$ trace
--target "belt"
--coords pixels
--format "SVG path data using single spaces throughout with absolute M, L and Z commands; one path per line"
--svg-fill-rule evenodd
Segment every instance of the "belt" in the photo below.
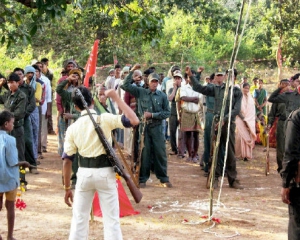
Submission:
M 108 158 L 108 157 L 106 154 L 102 154 L 102 155 L 95 157 L 90 157 L 90 158 L 79 155 L 79 165 L 80 167 L 89 168 L 97 168 L 112 167 L 112 165 Z
M 145 121 L 147 122 L 145 123 L 150 124 L 152 123 L 155 124 L 153 123 L 160 124 L 162 123 L 162 120 L 156 119 L 150 119 Z

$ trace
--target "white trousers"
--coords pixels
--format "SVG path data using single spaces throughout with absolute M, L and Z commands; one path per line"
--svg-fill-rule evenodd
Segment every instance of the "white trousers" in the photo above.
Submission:
M 70 233 L 69 240 L 81 240 L 88 239 L 89 227 L 89 218 L 95 191 L 98 192 L 99 199 L 103 217 L 104 237 L 105 240 L 123 240 L 119 219 L 119 202 L 117 189 L 116 176 L 112 167 L 100 168 L 85 168 L 79 167 L 77 174 L 77 181 L 75 191 L 73 206 L 73 214 Z

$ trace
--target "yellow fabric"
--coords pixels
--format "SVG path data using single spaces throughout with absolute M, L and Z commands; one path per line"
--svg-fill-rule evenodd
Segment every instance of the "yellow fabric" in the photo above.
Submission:
M 267 145 L 267 141 L 266 130 L 265 128 L 267 123 L 267 117 L 265 116 L 263 116 L 264 120 L 265 124 L 264 122 L 265 125 L 263 126 L 259 120 L 259 126 L 260 134 L 259 132 L 261 142 L 264 147 L 268 146 Z
M 256 88 L 257 90 L 258 88 L 258 86 L 254 85 L 250 86 L 250 89 L 249 90 L 251 95 L 253 96 L 253 94 Z
M 40 105 L 39 103 L 42 97 L 42 87 L 40 83 L 38 82 L 36 82 L 35 98 L 36 100 L 36 106 L 40 106 Z
M 77 152 L 84 157 L 95 157 L 106 153 L 104 148 L 100 141 L 93 124 L 86 110 L 81 112 L 81 117 L 68 127 L 66 134 L 64 146 L 64 152 L 69 156 L 71 156 Z M 122 115 L 115 115 L 108 113 L 104 113 L 98 116 L 96 115 L 96 111 L 90 109 L 91 114 L 92 113 L 95 120 L 97 123 L 97 117 L 101 118 L 100 119 L 100 126 L 102 129 L 106 138 L 110 145 L 112 142 L 111 131 L 116 128 L 124 128 L 121 119 Z

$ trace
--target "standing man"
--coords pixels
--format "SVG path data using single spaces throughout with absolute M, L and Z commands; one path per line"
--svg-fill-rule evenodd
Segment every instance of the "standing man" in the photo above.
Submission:
M 278 168 L 277 169 L 277 170 L 279 174 L 282 168 L 282 164 L 284 153 L 285 136 L 286 120 L 287 119 L 286 112 L 286 104 L 284 103 L 273 103 L 269 114 L 268 117 L 268 122 L 267 129 L 270 130 L 272 126 L 275 122 L 276 118 L 278 118 L 278 121 L 276 127 L 276 156 Z M 284 79 L 280 81 L 280 85 L 278 86 L 286 91 L 289 91 L 289 88 L 286 88 L 291 85 L 288 79 Z
M 155 73 L 149 74 L 149 88 L 146 89 L 135 86 L 131 84 L 132 75 L 135 70 L 140 69 L 140 65 L 136 64 L 131 70 L 129 74 L 125 79 L 122 88 L 136 97 L 138 108 L 137 110 L 139 119 L 146 118 L 146 126 L 142 122 L 140 125 L 140 134 L 144 127 L 144 148 L 142 153 L 141 166 L 139 180 L 140 187 L 146 187 L 146 181 L 149 179 L 152 160 L 151 156 L 154 155 L 153 159 L 154 169 L 156 176 L 164 187 L 172 187 L 172 185 L 169 181 L 169 177 L 167 175 L 167 161 L 165 141 L 162 130 L 162 120 L 168 118 L 170 115 L 170 110 L 168 100 L 166 94 L 157 90 L 159 80 L 159 76 Z
M 288 236 L 288 240 L 299 240 L 300 232 L 300 157 L 299 159 L 300 151 L 300 144 L 299 146 L 300 138 L 300 108 L 292 113 L 289 117 L 287 121 L 286 137 L 285 142 L 285 152 L 283 160 L 283 167 L 281 171 L 282 183 L 281 197 L 283 202 L 289 205 L 289 213 Z
M 51 88 L 53 89 L 54 77 L 53 72 L 48 68 L 49 62 L 48 58 L 43 58 L 41 59 L 42 67 L 42 73 L 49 79 L 51 84 Z M 48 118 L 48 125 L 47 123 L 48 130 L 48 134 L 52 134 L 53 136 L 55 133 L 53 127 L 52 110 L 52 105 L 51 103 L 50 110 L 50 116 Z M 52 100 L 53 98 L 53 90 L 52 92 Z
M 11 73 L 7 79 L 7 83 L 9 90 L 3 94 L 3 84 L 5 83 L 5 79 L 0 75 L 0 104 L 4 104 L 4 108 L 14 114 L 14 127 L 12 131 L 11 130 L 11 135 L 16 138 L 16 146 L 18 150 L 18 158 L 19 162 L 25 161 L 25 153 L 24 130 L 24 118 L 26 114 L 27 98 L 25 94 L 19 88 L 19 84 L 20 78 L 16 73 Z M 26 189 L 27 182 L 25 179 L 25 174 L 20 173 L 20 182 L 24 184 L 24 188 Z
M 119 205 L 118 194 L 116 184 L 116 176 L 111 163 L 108 158 L 107 154 L 97 134 L 93 123 L 83 105 L 81 98 L 73 93 L 72 100 L 76 109 L 81 113 L 81 117 L 67 129 L 64 148 L 63 160 L 64 158 L 63 168 L 65 188 L 65 202 L 69 207 L 73 201 L 73 214 L 69 238 L 69 240 L 82 239 L 88 239 L 89 225 L 89 217 L 94 195 L 97 190 L 103 215 L 104 239 L 111 240 L 109 239 L 122 240 L 122 234 L 119 219 Z M 87 88 L 80 86 L 78 88 L 81 92 L 96 122 L 100 122 L 101 127 L 109 144 L 112 144 L 111 131 L 116 128 L 130 127 L 139 123 L 139 121 L 135 114 L 118 96 L 114 90 L 107 91 L 106 95 L 114 100 L 122 111 L 124 115 L 115 115 L 108 113 L 104 113 L 98 116 L 93 108 L 93 99 L 91 93 Z M 72 164 L 72 160 L 78 151 L 79 157 L 78 182 L 76 186 L 74 201 L 70 183 L 70 179 Z
M 286 106 L 286 116 L 289 116 L 291 112 L 299 108 L 300 106 L 300 100 L 299 87 L 298 87 L 293 91 L 291 92 L 287 90 L 289 90 L 289 86 L 283 87 L 281 86 L 271 94 L 268 100 L 269 102 L 274 103 L 284 103 Z
M 203 154 L 204 172 L 204 176 L 208 176 L 209 167 L 209 163 L 211 156 L 211 143 L 212 145 L 211 138 L 211 134 L 212 126 L 214 115 L 214 106 L 215 98 L 211 96 L 206 96 L 205 99 L 206 107 L 205 114 L 205 118 L 204 137 L 204 150 Z M 210 77 L 210 79 L 206 86 L 213 86 L 215 74 L 213 73 Z
M 237 179 L 236 161 L 235 152 L 235 119 L 241 110 L 241 106 L 242 94 L 239 88 L 231 86 L 229 88 L 229 94 L 232 87 L 233 87 L 233 98 L 229 99 L 230 95 L 228 95 L 226 103 L 225 114 L 224 118 L 222 123 L 216 120 L 220 117 L 222 107 L 225 90 L 225 85 L 224 81 L 227 76 L 227 72 L 223 71 L 216 72 L 215 77 L 216 85 L 212 85 L 202 86 L 196 79 L 193 75 L 190 67 L 186 67 L 186 73 L 190 78 L 193 85 L 193 90 L 201 93 L 204 95 L 215 97 L 214 110 L 214 118 L 213 127 L 217 128 L 218 124 L 222 124 L 222 130 L 221 134 L 219 154 L 216 169 L 214 188 L 218 188 L 218 177 L 222 175 L 223 167 L 227 168 L 226 170 L 230 188 L 241 189 L 243 188 L 239 183 Z M 231 121 L 229 125 L 230 130 L 226 166 L 224 166 L 224 154 L 225 150 L 227 135 L 227 130 L 229 115 L 229 105 L 230 99 L 232 102 L 231 117 Z M 234 73 L 236 79 L 237 74 L 235 69 Z
M 178 153 L 177 143 L 176 138 L 177 129 L 179 124 L 177 112 L 175 97 L 178 89 L 181 87 L 182 77 L 181 73 L 179 72 L 177 72 L 177 73 L 173 75 L 173 87 L 169 89 L 168 95 L 168 99 L 171 103 L 171 113 L 169 119 L 170 137 L 171 153 L 168 154 L 172 155 L 177 155 Z

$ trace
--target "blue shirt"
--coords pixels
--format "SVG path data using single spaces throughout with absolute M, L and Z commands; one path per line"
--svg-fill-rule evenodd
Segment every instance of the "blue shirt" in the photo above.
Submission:
M 18 164 L 18 151 L 16 147 L 16 139 L 13 137 L 9 135 L 4 131 L 0 129 L 0 192 L 2 193 L 14 190 L 15 189 L 19 186 L 19 167 L 14 165 Z

